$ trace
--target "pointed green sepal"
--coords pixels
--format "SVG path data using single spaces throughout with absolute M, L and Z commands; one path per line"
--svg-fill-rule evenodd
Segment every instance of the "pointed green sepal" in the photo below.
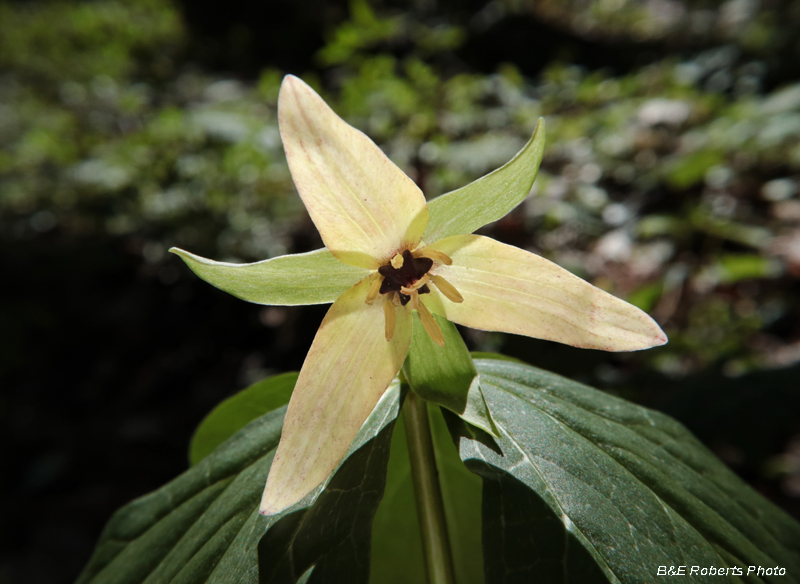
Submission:
M 480 380 L 466 345 L 454 324 L 438 315 L 433 315 L 444 336 L 445 342 L 443 348 L 434 343 L 420 322 L 418 314 L 414 312 L 414 321 L 411 347 L 403 367 L 403 374 L 414 392 L 425 400 L 442 406 L 453 412 L 467 422 L 495 436 L 498 435 L 480 388 Z
M 431 243 L 449 236 L 472 233 L 481 227 L 503 217 L 522 202 L 528 195 L 535 179 L 543 156 L 545 141 L 545 128 L 544 119 L 540 118 L 535 131 L 527 144 L 505 165 L 489 174 L 461 188 L 431 200 L 428 204 L 429 214 L 428 224 L 423 238 L 426 242 Z
M 170 252 L 179 255 L 196 275 L 210 284 L 243 300 L 263 305 L 305 305 L 331 303 L 349 288 L 369 274 L 369 270 L 341 263 L 325 248 L 306 253 L 282 256 L 254 263 L 238 264 L 219 262 L 204 258 L 178 248 L 171 248 Z

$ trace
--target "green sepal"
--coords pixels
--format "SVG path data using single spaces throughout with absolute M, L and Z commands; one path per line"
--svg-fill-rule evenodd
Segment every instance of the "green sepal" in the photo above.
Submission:
M 220 403 L 208 414 L 198 426 L 190 442 L 189 455 L 190 466 L 194 466 L 237 432 L 253 420 L 288 403 L 299 374 L 295 372 L 289 372 L 262 380 L 244 389 Z
M 204 258 L 178 248 L 168 250 L 180 256 L 195 274 L 212 285 L 245 301 L 267 305 L 303 305 L 332 303 L 345 291 L 369 274 L 369 270 L 349 265 L 338 260 L 325 248 L 306 253 L 282 256 L 250 264 L 236 264 L 216 261 Z
M 522 202 L 528 195 L 536 178 L 543 155 L 545 142 L 545 126 L 544 119 L 540 118 L 531 139 L 507 164 L 489 174 L 463 187 L 440 196 L 428 202 L 429 218 L 423 240 L 429 244 L 449 236 L 472 233 L 481 227 L 503 217 Z
M 480 386 L 480 379 L 469 352 L 460 334 L 453 323 L 435 314 L 434 317 L 442 332 L 445 342 L 443 347 L 438 346 L 427 334 L 416 311 L 413 315 L 412 343 L 403 368 L 403 373 L 412 390 L 425 400 L 447 408 L 469 423 L 497 437 L 497 431 L 493 423 Z

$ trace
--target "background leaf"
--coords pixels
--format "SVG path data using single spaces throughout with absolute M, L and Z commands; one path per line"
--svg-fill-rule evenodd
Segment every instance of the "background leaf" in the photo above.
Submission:
M 192 438 L 189 451 L 190 465 L 194 466 L 211 453 L 219 446 L 254 419 L 268 412 L 276 409 L 288 403 L 299 373 L 289 372 L 264 379 L 244 389 L 217 405 L 199 425 Z
M 117 511 L 104 529 L 94 554 L 78 580 L 78 584 L 165 582 L 231 584 L 265 582 L 366 582 L 365 569 L 370 547 L 369 527 L 384 486 L 391 428 L 399 411 L 400 389 L 396 382 L 386 392 L 352 444 L 347 456 L 325 487 L 316 490 L 285 513 L 270 518 L 259 515 L 258 508 L 265 481 L 279 441 L 285 406 L 257 418 L 192 468 L 158 490 L 132 502 Z M 266 543 L 258 544 L 266 532 Z M 294 579 L 286 579 L 287 569 Z
M 507 361 L 478 359 L 476 363 L 486 400 L 502 436 L 497 442 L 501 454 L 471 439 L 461 438 L 459 452 L 469 467 L 490 482 L 505 474 L 537 494 L 558 521 L 543 521 L 537 529 L 548 530 L 551 539 L 580 541 L 611 582 L 655 582 L 658 565 L 743 566 L 785 567 L 787 574 L 780 582 L 797 582 L 800 571 L 800 525 L 738 478 L 679 423 L 664 415 L 535 368 Z M 532 504 L 515 484 L 502 476 L 501 485 L 484 486 L 487 497 L 504 489 L 502 506 L 485 503 L 484 546 L 489 582 L 531 581 L 582 582 L 592 574 L 575 574 L 572 563 L 554 561 L 563 550 L 543 537 L 516 538 L 520 510 Z M 693 575 L 691 582 L 736 581 L 715 576 Z M 526 554 L 530 559 L 524 564 L 507 561 Z M 495 542 L 501 535 L 506 545 L 499 551 Z M 499 529 L 496 521 L 505 521 L 510 525 Z
M 338 260 L 325 248 L 306 253 L 282 256 L 250 264 L 235 264 L 207 259 L 177 248 L 170 248 L 171 252 L 181 257 L 197 276 L 216 287 L 240 299 L 259 304 L 272 305 L 302 305 L 330 303 L 337 299 L 342 293 L 369 274 L 368 270 L 348 265 Z
M 370 582 L 374 584 L 406 584 L 410 582 L 426 582 L 421 539 L 414 496 L 405 430 L 401 414 L 395 426 L 392 438 L 385 493 L 373 522 L 371 571 Z M 439 407 L 429 404 L 428 409 L 448 528 L 453 554 L 456 579 L 459 584 L 479 584 L 483 582 L 483 559 L 480 552 L 481 538 L 481 479 L 467 469 L 460 459 Z
M 544 119 L 540 118 L 531 139 L 508 163 L 487 175 L 463 187 L 434 199 L 428 202 L 429 220 L 423 239 L 428 244 L 453 235 L 472 233 L 481 227 L 503 217 L 523 201 L 528 195 L 537 175 L 543 154 L 545 142 L 545 130 Z

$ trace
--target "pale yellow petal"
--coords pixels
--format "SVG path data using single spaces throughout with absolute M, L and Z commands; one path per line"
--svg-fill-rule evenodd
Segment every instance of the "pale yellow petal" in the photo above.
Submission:
M 451 266 L 434 266 L 435 273 L 446 278 L 458 291 L 464 299 L 462 303 L 441 301 L 446 317 L 456 323 L 473 328 L 506 332 L 555 341 L 578 347 L 617 351 L 631 351 L 661 345 L 667 342 L 666 336 L 655 321 L 640 309 L 593 286 L 550 261 L 521 249 L 503 244 L 487 237 L 472 235 L 458 235 L 435 242 L 432 247 L 447 254 L 454 261 Z
M 340 462 L 358 431 L 402 365 L 409 348 L 411 337 L 411 313 L 407 308 L 398 308 L 392 341 L 385 340 L 385 320 L 383 303 L 368 305 L 365 301 L 371 282 L 366 279 L 345 292 L 330 308 L 310 348 L 289 404 L 281 439 L 268 478 L 261 505 L 261 513 L 273 515 L 294 504 L 324 481 Z
M 336 258 L 352 265 L 373 269 L 390 261 L 399 250 L 417 247 L 427 225 L 428 213 L 424 196 L 420 190 L 366 135 L 347 124 L 306 84 L 290 74 L 283 80 L 279 98 L 279 121 L 281 134 L 291 172 L 299 193 L 326 246 Z

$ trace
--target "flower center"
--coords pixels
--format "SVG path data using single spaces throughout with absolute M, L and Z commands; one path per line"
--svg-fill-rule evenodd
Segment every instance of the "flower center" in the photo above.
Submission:
M 406 250 L 396 254 L 389 263 L 378 268 L 378 277 L 374 279 L 366 297 L 367 304 L 372 304 L 379 295 L 383 295 L 383 306 L 385 317 L 385 335 L 387 342 L 393 338 L 396 314 L 397 302 L 404 306 L 411 302 L 412 309 L 416 310 L 425 329 L 433 340 L 440 346 L 444 346 L 444 337 L 433 315 L 420 299 L 419 295 L 431 292 L 428 283 L 434 284 L 443 295 L 453 302 L 459 303 L 464 300 L 457 290 L 441 276 L 429 273 L 435 263 L 451 266 L 453 261 L 445 254 L 432 248 L 424 248 L 413 252 Z
M 401 258 L 395 257 L 389 264 L 379 267 L 378 272 L 384 277 L 379 290 L 380 294 L 398 293 L 399 301 L 404 306 L 411 300 L 411 296 L 408 292 L 415 291 L 419 294 L 429 293 L 426 275 L 433 266 L 433 260 L 426 257 L 415 258 L 408 249 L 399 254 Z M 421 281 L 421 285 L 416 285 Z

